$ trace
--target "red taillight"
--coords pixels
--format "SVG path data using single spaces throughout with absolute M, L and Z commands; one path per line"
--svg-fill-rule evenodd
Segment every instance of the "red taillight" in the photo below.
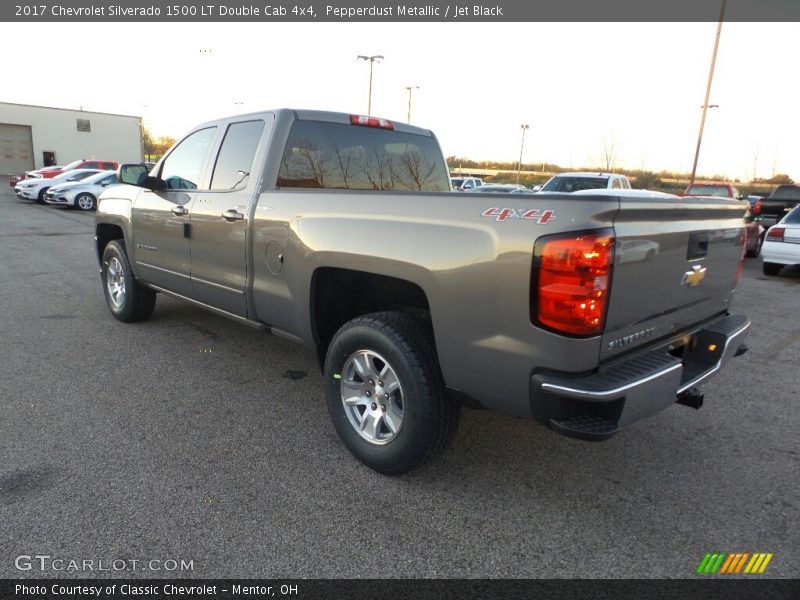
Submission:
M 359 115 L 351 115 L 350 120 L 351 124 L 355 125 L 380 128 L 392 130 L 394 129 L 393 123 L 388 120 L 374 117 Z
M 606 232 L 544 238 L 538 242 L 535 250 L 538 268 L 534 273 L 536 300 L 532 318 L 537 323 L 560 332 L 576 335 L 586 336 L 599 334 L 604 329 L 613 259 L 614 236 Z
M 784 242 L 785 227 L 772 227 L 768 232 L 766 238 L 767 240 Z

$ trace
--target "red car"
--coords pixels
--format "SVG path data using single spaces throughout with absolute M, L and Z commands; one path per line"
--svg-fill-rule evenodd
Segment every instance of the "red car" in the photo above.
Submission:
M 705 196 L 724 197 L 737 199 L 741 197 L 740 193 L 736 187 L 729 183 L 721 182 L 696 182 L 688 186 L 680 196 Z
M 106 161 L 81 159 L 72 162 L 65 166 L 61 167 L 56 166 L 52 167 L 47 167 L 26 173 L 27 178 L 33 175 L 43 178 L 52 178 L 65 171 L 76 169 L 116 170 L 119 166 L 117 162 L 113 161 Z
M 52 178 L 65 171 L 76 169 L 116 170 L 119 166 L 116 161 L 108 161 L 80 159 L 72 162 L 62 167 L 56 166 L 46 167 L 19 175 L 11 176 L 9 183 L 12 188 L 21 181 L 28 178 Z

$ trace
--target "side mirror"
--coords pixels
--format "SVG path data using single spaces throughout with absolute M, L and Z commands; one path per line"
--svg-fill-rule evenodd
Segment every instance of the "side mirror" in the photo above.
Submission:
M 531 188 L 533 190 L 531 191 L 537 192 L 541 190 L 542 186 L 543 185 L 536 185 Z
M 156 177 L 152 177 L 148 175 L 148 170 L 146 166 L 141 164 L 124 164 L 119 167 L 118 177 L 121 184 L 123 183 L 152 190 L 164 190 L 166 187 L 163 181 Z

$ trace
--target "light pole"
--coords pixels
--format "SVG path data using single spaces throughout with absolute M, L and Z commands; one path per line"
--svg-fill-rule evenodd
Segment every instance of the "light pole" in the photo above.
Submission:
M 408 103 L 407 118 L 407 122 L 410 123 L 411 107 L 412 90 L 416 89 L 420 89 L 419 86 L 414 85 L 412 86 L 406 86 L 405 88 L 408 92 Z
M 724 16 L 726 4 L 726 0 L 722 0 L 719 19 L 713 51 L 707 84 L 704 104 L 702 107 L 702 113 L 694 161 L 689 183 L 690 186 L 694 184 L 705 122 L 707 110 L 712 107 L 717 107 L 717 105 L 709 105 L 709 99 L 714 70 Z
M 529 124 L 522 124 L 521 127 L 522 134 L 521 135 L 521 140 L 520 155 L 519 159 L 517 172 L 516 183 L 519 184 L 523 151 L 524 146 L 525 134 L 529 128 Z
M 368 98 L 368 110 L 367 112 L 368 116 L 371 116 L 371 97 L 372 85 L 373 67 L 373 63 L 384 59 L 384 56 L 380 55 L 367 56 L 365 55 L 360 55 L 356 58 L 359 60 L 364 60 L 370 63 L 369 79 Z

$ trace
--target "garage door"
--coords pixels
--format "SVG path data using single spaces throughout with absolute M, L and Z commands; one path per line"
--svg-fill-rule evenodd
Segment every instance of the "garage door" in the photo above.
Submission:
M 34 168 L 31 127 L 23 125 L 0 124 L 0 174 L 10 175 L 20 173 Z

